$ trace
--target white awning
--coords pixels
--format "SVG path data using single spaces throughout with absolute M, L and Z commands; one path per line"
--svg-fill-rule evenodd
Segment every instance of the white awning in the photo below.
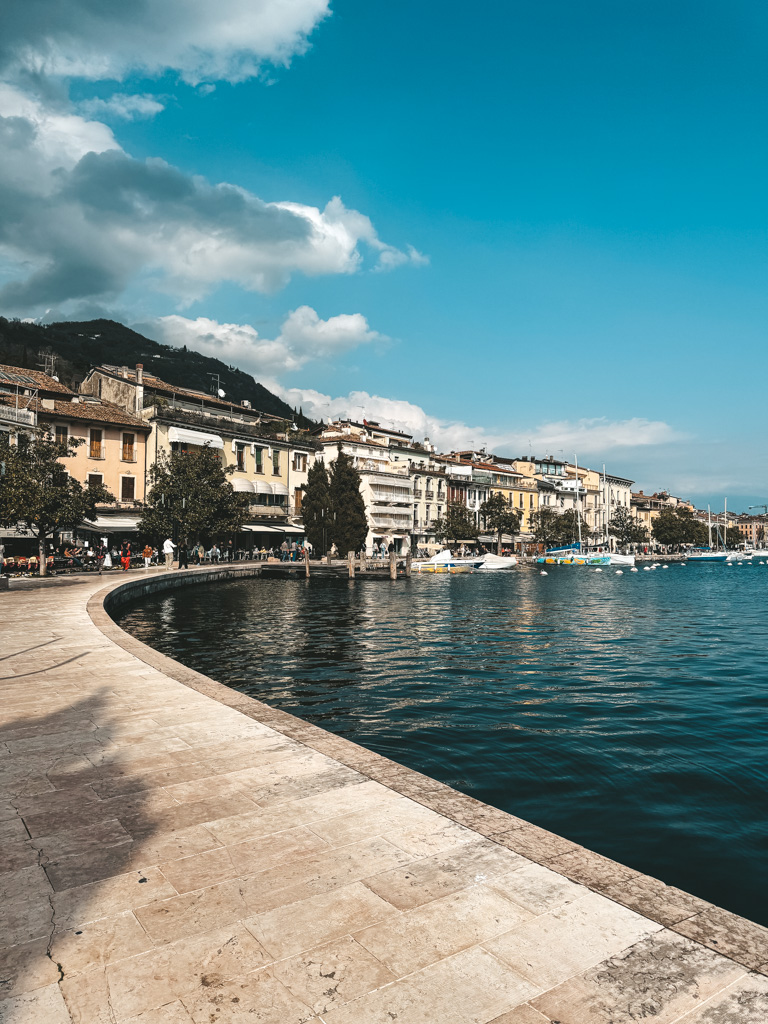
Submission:
M 299 527 L 290 525 L 287 525 L 276 528 L 276 532 L 284 533 L 289 534 L 304 534 L 305 532 L 304 528 Z
M 244 524 L 240 529 L 244 532 L 275 533 L 282 532 L 271 526 L 260 524 Z
M 224 444 L 222 439 L 219 435 L 173 426 L 171 426 L 168 432 L 169 442 L 179 442 L 199 446 L 203 446 L 207 445 L 216 449 L 224 449 Z
M 139 514 L 134 517 L 120 516 L 97 515 L 93 522 L 85 521 L 81 524 L 81 528 L 96 531 L 108 533 L 123 532 L 138 532 L 138 526 Z
M 273 494 L 272 485 L 266 481 L 262 480 L 256 480 L 252 482 L 255 493 L 263 495 L 269 495 Z
M 287 496 L 289 493 L 288 487 L 284 484 L 279 482 L 273 482 L 271 486 L 272 488 L 272 493 L 275 495 L 282 495 Z
M 234 491 L 253 493 L 254 491 L 254 486 L 250 481 L 241 479 L 231 479 L 231 483 Z

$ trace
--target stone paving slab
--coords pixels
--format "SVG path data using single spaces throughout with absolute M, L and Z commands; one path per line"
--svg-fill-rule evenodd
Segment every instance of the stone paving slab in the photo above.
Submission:
M 105 610 L 127 579 L 4 592 L 0 597 L 0 1016 L 2 1024 L 502 1024 L 764 1024 L 768 1019 L 768 930 L 467 796 L 350 742 L 227 688 L 149 649 L 119 629 Z M 127 575 L 128 588 L 162 587 L 255 572 L 240 568 Z

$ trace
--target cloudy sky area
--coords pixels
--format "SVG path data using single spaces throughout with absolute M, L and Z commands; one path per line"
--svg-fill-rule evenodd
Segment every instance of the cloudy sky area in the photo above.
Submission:
M 660 488 L 734 507 L 768 500 L 765 400 L 766 379 L 765 178 L 766 8 L 755 2 L 608 3 L 486 4 L 469 11 L 460 3 L 333 0 L 146 0 L 134 2 L 7 0 L 0 11 L 0 314 L 49 319 L 113 316 L 171 344 L 184 344 L 237 364 L 310 415 L 365 415 L 432 438 L 443 448 L 485 444 L 505 454 L 561 454 L 632 476 L 646 491 Z

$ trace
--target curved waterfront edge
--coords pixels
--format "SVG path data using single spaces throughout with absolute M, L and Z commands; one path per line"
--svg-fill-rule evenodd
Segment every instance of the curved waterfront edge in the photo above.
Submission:
M 610 859 L 469 796 L 431 778 L 295 716 L 232 689 L 165 656 L 124 631 L 109 614 L 113 609 L 144 594 L 190 585 L 260 576 L 260 566 L 254 565 L 196 569 L 116 582 L 92 595 L 86 607 L 94 624 L 115 644 L 158 671 L 395 791 L 490 840 L 591 890 L 754 971 L 768 975 L 768 929 Z

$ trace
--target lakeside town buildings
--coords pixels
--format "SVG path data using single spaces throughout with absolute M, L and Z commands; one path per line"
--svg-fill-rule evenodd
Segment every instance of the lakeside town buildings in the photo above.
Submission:
M 232 402 L 220 393 L 209 394 L 168 384 L 137 364 L 135 368 L 106 365 L 91 368 L 76 393 L 48 373 L 0 365 L 0 430 L 14 430 L 45 426 L 56 438 L 76 437 L 84 440 L 74 457 L 64 460 L 64 469 L 83 485 L 102 483 L 115 495 L 115 503 L 101 508 L 96 522 L 82 524 L 80 534 L 121 536 L 136 533 L 153 463 L 165 453 L 208 447 L 217 452 L 234 488 L 250 496 L 249 515 L 242 528 L 242 546 L 278 547 L 284 540 L 302 540 L 301 500 L 309 469 L 318 458 L 330 466 L 341 447 L 359 470 L 368 523 L 367 550 L 393 542 L 398 550 L 436 551 L 440 545 L 434 524 L 445 515 L 449 503 L 462 503 L 474 517 L 483 544 L 495 543 L 496 538 L 487 533 L 480 510 L 485 500 L 500 492 L 521 517 L 517 535 L 503 537 L 504 546 L 519 552 L 534 549 L 534 515 L 540 510 L 581 510 L 593 545 L 615 548 L 607 526 L 618 508 L 626 508 L 651 535 L 655 519 L 664 509 L 694 505 L 667 493 L 632 492 L 633 480 L 549 456 L 509 458 L 480 449 L 438 453 L 427 437 L 421 443 L 407 433 L 367 420 L 336 419 L 320 426 L 311 435 L 274 416 L 253 409 L 248 401 Z M 747 545 L 764 544 L 767 516 L 729 516 L 728 527 L 738 530 Z M 24 536 L 12 530 L 0 532 L 6 539 Z

